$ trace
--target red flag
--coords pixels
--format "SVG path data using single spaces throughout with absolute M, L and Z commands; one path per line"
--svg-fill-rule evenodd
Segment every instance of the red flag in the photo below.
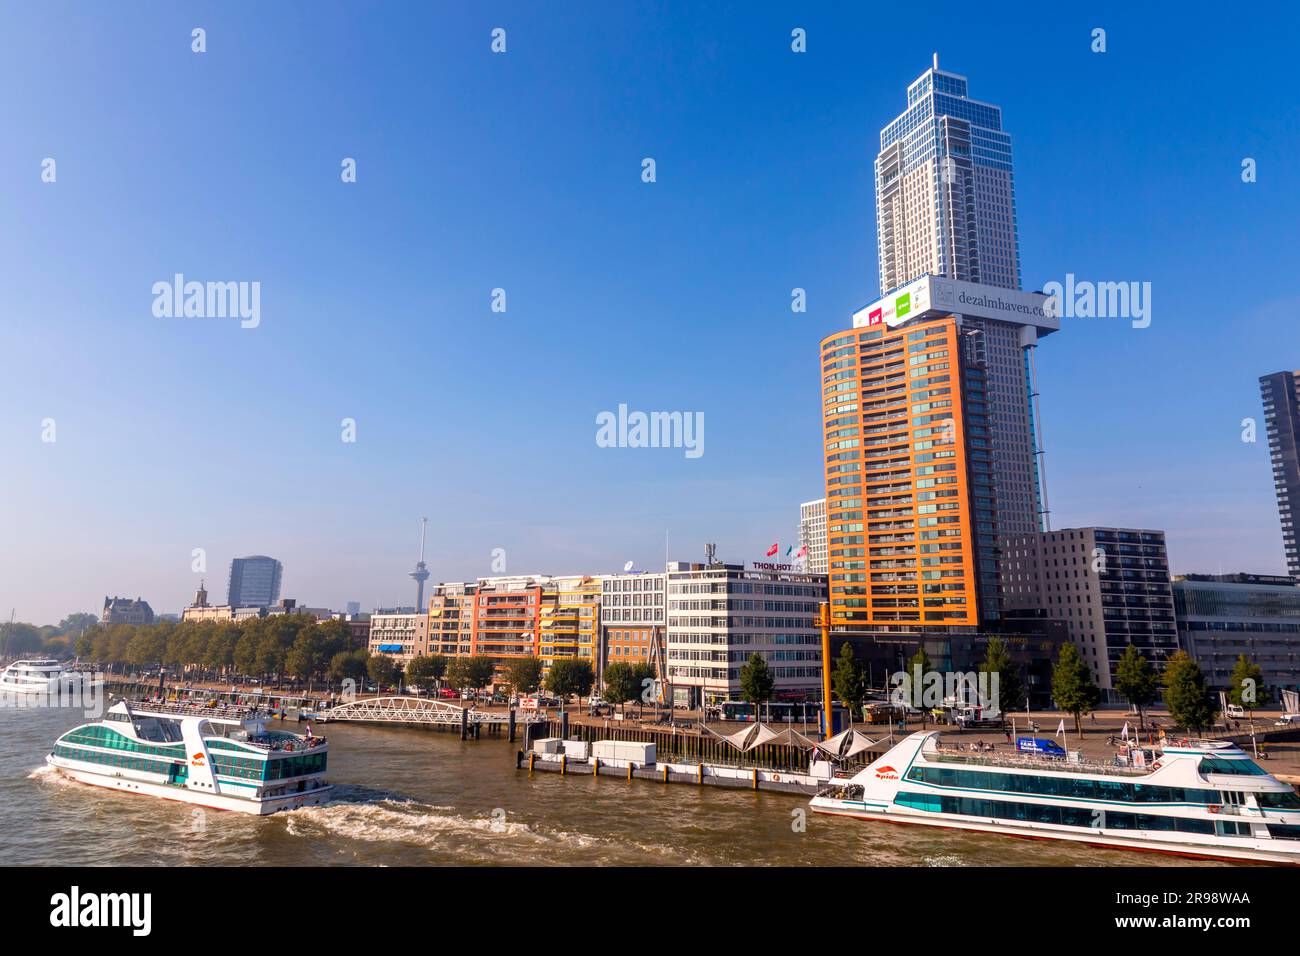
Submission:
M 804 557 L 807 553 L 807 546 L 805 545 L 800 547 L 799 551 L 797 552 L 796 557 Z
M 766 555 L 770 557 L 778 553 L 778 543 L 775 543 L 767 550 Z

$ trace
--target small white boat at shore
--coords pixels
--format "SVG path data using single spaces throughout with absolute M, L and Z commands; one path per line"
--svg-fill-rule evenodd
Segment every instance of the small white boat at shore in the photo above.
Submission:
M 53 702 L 72 699 L 82 692 L 102 685 L 102 681 L 95 681 L 91 674 L 66 668 L 61 662 L 51 659 L 26 659 L 13 662 L 0 673 L 0 694 L 32 701 L 47 699 Z

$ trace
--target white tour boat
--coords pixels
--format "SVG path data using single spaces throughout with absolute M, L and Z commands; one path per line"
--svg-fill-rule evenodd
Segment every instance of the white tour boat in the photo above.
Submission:
M 327 741 L 322 737 L 299 735 L 267 729 L 268 717 L 237 708 L 208 708 L 181 704 L 120 701 L 109 708 L 101 721 L 81 725 L 60 736 L 46 761 L 61 773 L 88 784 L 222 809 L 261 814 L 327 803 L 332 787 L 323 780 L 327 761 Z
M 911 734 L 857 774 L 825 786 L 810 803 L 814 812 L 890 822 L 910 823 L 1200 857 L 1300 864 L 1300 798 L 1292 787 L 1274 778 L 1231 741 L 1168 740 L 1160 748 L 1134 748 L 1128 760 L 1088 762 L 1024 754 L 967 752 L 943 746 L 936 731 Z
M 99 682 L 92 682 L 91 675 L 78 671 L 66 669 L 61 662 L 51 659 L 16 660 L 0 673 L 0 693 L 23 698 L 48 698 L 54 701 L 72 698 L 82 691 L 94 686 L 99 686 Z

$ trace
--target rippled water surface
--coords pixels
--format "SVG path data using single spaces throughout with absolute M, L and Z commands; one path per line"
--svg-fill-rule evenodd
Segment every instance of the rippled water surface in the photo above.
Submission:
M 795 812 L 807 806 L 804 798 L 747 791 L 515 771 L 512 746 L 500 740 L 461 742 L 455 735 L 412 729 L 333 724 L 322 727 L 330 738 L 329 777 L 336 787 L 333 804 L 265 817 L 210 811 L 199 814 L 190 805 L 98 789 L 67 780 L 44 766 L 44 757 L 58 735 L 85 720 L 78 711 L 0 709 L 0 864 L 223 865 L 788 865 L 963 866 L 996 865 L 1217 865 L 1160 856 L 910 826 L 866 823 L 807 814 L 806 832 L 794 832 Z

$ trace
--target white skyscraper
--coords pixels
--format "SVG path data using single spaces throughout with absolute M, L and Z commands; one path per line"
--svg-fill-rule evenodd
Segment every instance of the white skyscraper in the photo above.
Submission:
M 937 53 L 933 65 L 907 88 L 907 109 L 881 131 L 881 149 L 875 163 L 879 241 L 880 287 L 882 295 L 921 275 L 930 274 L 1019 290 L 1020 277 L 1010 136 L 1003 132 L 1000 107 L 967 98 L 967 77 L 939 70 Z
M 970 99 L 966 77 L 940 70 L 936 53 L 933 66 L 907 87 L 907 109 L 881 131 L 881 149 L 875 163 L 881 297 L 922 276 L 931 275 L 1019 291 L 1020 273 L 1010 135 L 1003 132 L 1000 107 Z M 962 316 L 968 360 L 987 370 L 988 442 L 992 447 L 996 500 L 996 535 L 1023 535 L 1041 530 L 1046 507 L 1038 461 L 1032 359 L 1039 330 L 1011 315 L 1001 321 L 965 312 L 957 301 L 949 309 Z
M 805 570 L 811 573 L 824 574 L 828 572 L 826 509 L 826 497 L 812 501 L 800 504 L 799 542 L 802 548 L 806 549 L 806 559 Z

